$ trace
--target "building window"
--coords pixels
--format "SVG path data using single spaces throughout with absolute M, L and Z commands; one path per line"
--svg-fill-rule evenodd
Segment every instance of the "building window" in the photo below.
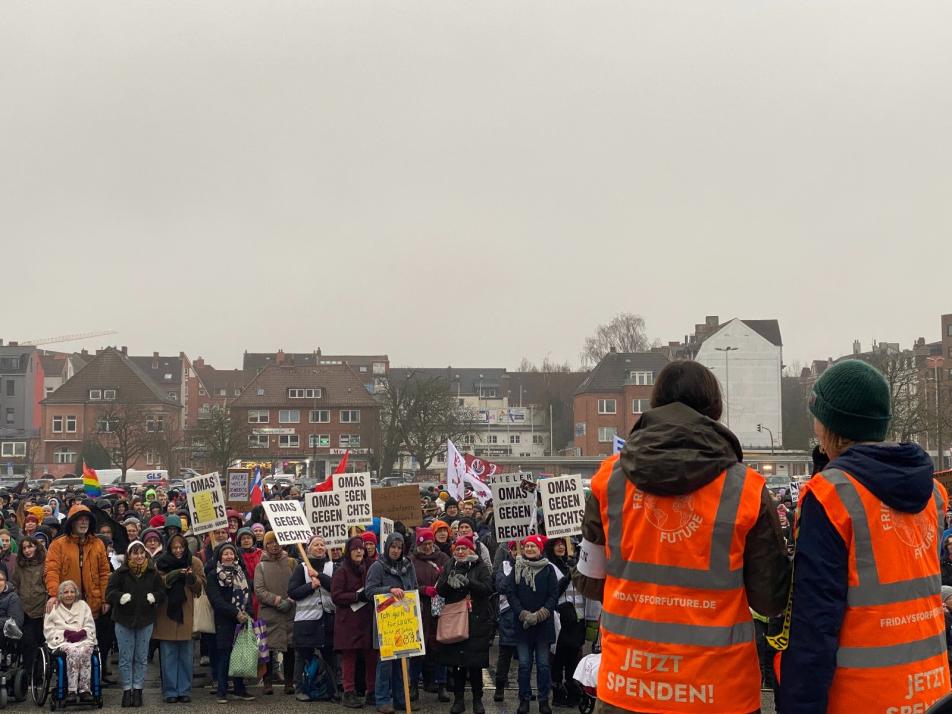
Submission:
M 54 389 L 54 387 L 47 386 L 46 388 L 45 386 L 45 396 L 48 397 L 53 393 Z
M 64 417 L 60 416 L 54 416 L 52 419 L 52 433 L 63 433 Z
M 237 397 L 241 395 L 241 388 L 235 388 L 234 391 L 234 396 Z
M 360 434 L 340 434 L 339 439 L 339 447 L 356 448 L 360 446 Z
M 65 420 L 65 431 L 68 433 L 75 433 L 77 430 L 77 416 L 67 416 Z
M 509 439 L 509 443 L 512 444 L 520 444 L 521 442 L 521 435 L 516 434 L 512 434 Z
M 268 410 L 249 410 L 248 415 L 248 423 L 262 423 L 264 424 L 269 423 L 269 414 Z
M 340 410 L 340 423 L 344 424 L 347 423 L 360 423 L 360 410 Z
M 200 415 L 204 416 L 208 416 L 210 413 L 210 405 L 207 403 L 202 404 L 199 410 Z
M 952 323 L 951 323 L 947 325 L 947 336 L 948 336 L 952 337 Z
M 111 401 L 115 401 L 117 393 L 115 389 L 104 389 L 103 392 L 103 400 Z
M 76 458 L 76 452 L 64 447 L 55 450 L 53 455 L 55 464 L 72 464 Z
M 386 363 L 382 362 L 372 362 L 372 373 L 375 375 L 384 375 L 386 372 Z
M 539 434 L 533 434 L 532 439 L 533 445 L 544 445 L 544 439 L 543 435 Z
M 199 397 L 200 396 L 206 396 L 206 391 L 203 386 L 202 388 L 201 385 L 198 390 Z
M 483 399 L 498 398 L 498 388 L 494 387 L 484 387 L 480 386 L 479 391 L 479 397 Z
M 145 461 L 147 465 L 155 466 L 159 466 L 159 460 L 156 452 L 150 450 L 145 452 Z
M 330 423 L 330 410 L 310 410 L 309 415 L 309 423 Z
M 97 418 L 96 425 L 97 431 L 101 433 L 110 433 L 114 432 L 118 425 L 118 419 L 115 417 L 101 416 Z
M 7 380 L 6 385 L 6 396 L 15 396 L 15 381 L 11 379 L 12 380 Z
M 254 434 L 250 434 L 248 437 L 248 446 L 253 449 L 264 448 L 268 448 L 269 444 L 269 439 L 268 435 Z
M 311 434 L 309 437 L 309 448 L 329 447 L 330 442 L 330 438 L 329 434 Z
M 170 391 L 167 394 L 168 398 L 173 401 L 177 401 L 177 396 L 176 392 Z
M 26 442 L 3 442 L 0 446 L 0 456 L 4 457 L 21 458 L 26 456 Z
M 369 370 L 367 366 L 368 365 L 360 365 L 359 369 L 360 373 L 367 373 Z
M 15 423 L 15 412 L 14 408 L 6 408 L 6 423 L 11 424 Z
M 617 407 L 615 399 L 599 399 L 597 403 L 597 410 L 599 414 L 616 414 Z
M 654 373 L 650 371 L 633 371 L 629 373 L 629 382 L 635 385 L 648 386 L 654 384 Z
M 89 400 L 93 401 L 97 401 L 102 399 L 102 390 L 96 389 L 89 389 Z
M 299 448 L 299 436 L 296 434 L 291 434 L 289 435 L 279 435 L 279 446 L 282 448 Z
M 614 427 L 599 427 L 598 432 L 598 441 L 601 443 L 612 443 L 615 431 Z
M 632 399 L 632 414 L 642 414 L 650 408 L 650 399 Z
M 468 435 L 464 435 L 461 439 L 461 443 L 465 445 L 471 445 L 475 443 L 475 437 L 469 433 Z
M 218 392 L 218 396 L 222 397 L 226 397 L 227 395 L 227 389 L 219 389 Z
M 498 436 L 494 434 L 487 435 L 486 442 L 488 444 L 497 444 L 498 442 Z
M 300 398 L 317 399 L 322 398 L 322 388 L 288 388 L 288 398 Z
M 164 415 L 148 415 L 146 421 L 146 428 L 148 432 L 161 432 L 164 428 Z
M 300 423 L 300 410 L 279 410 L 279 423 L 287 424 L 292 423 Z

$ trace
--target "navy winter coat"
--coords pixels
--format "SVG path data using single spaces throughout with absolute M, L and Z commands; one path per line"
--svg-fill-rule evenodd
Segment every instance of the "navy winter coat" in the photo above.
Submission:
M 554 617 L 559 597 L 558 580 L 553 569 L 547 565 L 536 574 L 535 581 L 535 589 L 521 579 L 518 583 L 515 578 L 516 572 L 515 567 L 505 582 L 503 592 L 507 597 L 516 619 L 515 627 L 517 640 L 521 642 L 554 644 L 556 640 Z M 534 612 L 544 607 L 551 613 L 547 619 L 526 629 L 518 618 L 521 611 Z

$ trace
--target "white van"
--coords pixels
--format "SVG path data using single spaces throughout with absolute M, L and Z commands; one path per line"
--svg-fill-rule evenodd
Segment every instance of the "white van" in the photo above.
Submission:
M 126 484 L 136 485 L 149 484 L 157 484 L 168 481 L 169 477 L 167 470 L 154 470 L 153 471 L 128 469 L 126 477 Z M 105 486 L 115 484 L 119 482 L 121 478 L 121 469 L 103 469 L 96 472 L 99 477 L 100 485 Z

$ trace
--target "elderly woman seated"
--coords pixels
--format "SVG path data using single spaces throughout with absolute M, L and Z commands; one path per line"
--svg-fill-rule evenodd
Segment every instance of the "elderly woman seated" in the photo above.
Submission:
M 91 656 L 96 643 L 96 628 L 91 611 L 86 602 L 78 598 L 78 589 L 74 581 L 66 580 L 61 583 L 58 590 L 58 603 L 44 618 L 44 636 L 49 647 L 53 650 L 65 654 L 68 693 L 83 699 L 91 698 Z

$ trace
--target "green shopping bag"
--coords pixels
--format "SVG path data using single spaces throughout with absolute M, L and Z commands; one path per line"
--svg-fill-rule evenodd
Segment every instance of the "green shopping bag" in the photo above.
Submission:
M 236 629 L 236 634 L 229 662 L 228 677 L 257 679 L 259 650 L 257 638 L 254 632 L 251 618 L 249 618 L 243 626 L 239 625 Z

